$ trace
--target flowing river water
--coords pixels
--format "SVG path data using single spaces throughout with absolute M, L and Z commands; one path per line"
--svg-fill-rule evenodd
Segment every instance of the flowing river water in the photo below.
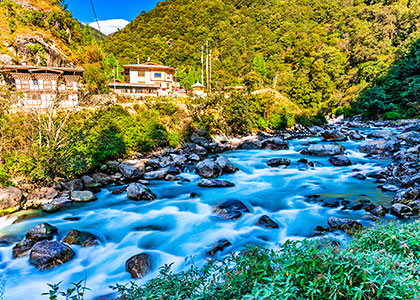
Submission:
M 115 195 L 110 192 L 117 186 L 106 187 L 97 195 L 98 200 L 90 203 L 76 204 L 53 214 L 38 212 L 21 212 L 12 216 L 0 218 L 0 236 L 15 236 L 17 240 L 22 240 L 27 230 L 44 221 L 58 228 L 57 240 L 61 240 L 71 229 L 86 230 L 100 238 L 100 245 L 85 248 L 75 245 L 70 245 L 77 255 L 73 260 L 51 270 L 41 272 L 29 264 L 28 257 L 12 259 L 12 244 L 0 246 L 0 300 L 3 290 L 3 300 L 48 299 L 40 294 L 49 290 L 47 283 L 63 282 L 63 288 L 86 277 L 89 290 L 87 299 L 112 292 L 107 286 L 132 281 L 129 273 L 125 271 L 125 261 L 132 256 L 144 252 L 151 254 L 154 262 L 153 272 L 137 282 L 140 284 L 157 275 L 159 267 L 174 262 L 173 270 L 178 271 L 188 266 L 193 256 L 195 264 L 203 264 L 207 258 L 205 254 L 219 239 L 228 239 L 232 244 L 224 253 L 238 250 L 246 244 L 262 244 L 272 247 L 289 239 L 301 239 L 310 237 L 317 225 L 327 226 L 327 217 L 334 216 L 356 219 L 366 226 L 375 224 L 362 218 L 367 213 L 363 210 L 354 211 L 324 207 L 315 202 L 304 201 L 311 195 L 319 195 L 323 199 L 344 199 L 356 202 L 367 198 L 373 203 L 389 206 L 393 195 L 379 190 L 374 179 L 360 180 L 353 177 L 356 173 L 364 174 L 385 167 L 390 161 L 367 158 L 358 149 L 359 142 L 350 141 L 339 143 L 346 147 L 346 154 L 352 162 L 353 166 L 339 167 L 331 166 L 327 157 L 304 156 L 299 152 L 311 142 L 322 143 L 319 137 L 290 140 L 290 150 L 240 150 L 223 153 L 240 169 L 234 174 L 225 174 L 220 178 L 236 183 L 234 188 L 202 188 L 197 186 L 199 176 L 193 172 L 180 174 L 191 182 L 152 181 L 149 187 L 158 199 L 150 202 L 129 200 L 125 194 Z M 226 221 L 215 216 L 212 211 L 214 205 L 226 199 L 239 199 L 251 210 L 236 221 Z M 262 215 L 267 215 L 279 225 L 279 229 L 265 229 L 254 225 Z M 268 160 L 280 157 L 291 158 L 292 164 L 288 167 L 271 168 L 264 163 Z M 345 245 L 348 237 L 341 232 L 327 234 Z M 296 163 L 303 157 L 316 164 L 312 169 Z M 79 221 L 69 221 L 68 217 L 79 217 Z M 364 129 L 359 132 L 366 134 L 374 129 Z M 197 197 L 191 198 L 190 193 L 196 193 Z M 22 218 L 22 214 L 30 214 Z

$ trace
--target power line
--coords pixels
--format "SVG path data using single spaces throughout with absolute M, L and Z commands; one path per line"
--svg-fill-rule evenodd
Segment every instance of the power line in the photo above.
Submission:
M 93 0 L 90 0 L 90 1 L 94 15 L 96 22 L 97 22 L 98 30 L 101 31 L 98 19 L 96 13 L 93 2 Z

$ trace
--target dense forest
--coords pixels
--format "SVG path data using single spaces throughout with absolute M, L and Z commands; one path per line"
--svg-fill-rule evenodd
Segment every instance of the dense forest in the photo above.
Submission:
M 293 0 L 289 1 L 267 0 L 250 1 L 246 0 L 167 0 L 159 3 L 155 9 L 147 13 L 143 12 L 125 28 L 110 36 L 105 42 L 104 47 L 124 63 L 134 63 L 138 57 L 144 62 L 149 56 L 154 61 L 177 67 L 179 76 L 184 86 L 188 87 L 200 78 L 201 47 L 209 40 L 209 46 L 213 51 L 213 75 L 212 85 L 217 88 L 240 84 L 244 84 L 253 89 L 265 86 L 275 86 L 281 93 L 300 106 L 314 111 L 339 109 L 339 113 L 348 113 L 351 104 L 354 113 L 362 112 L 373 117 L 384 115 L 391 118 L 400 116 L 411 117 L 418 115 L 419 100 L 415 98 L 418 78 L 412 74 L 419 74 L 419 61 L 416 55 L 415 43 L 420 36 L 420 1 L 416 0 Z M 405 63 L 396 62 L 409 58 L 410 75 L 405 71 Z M 406 86 L 397 92 L 393 87 L 398 84 Z M 408 54 L 413 47 L 412 55 Z

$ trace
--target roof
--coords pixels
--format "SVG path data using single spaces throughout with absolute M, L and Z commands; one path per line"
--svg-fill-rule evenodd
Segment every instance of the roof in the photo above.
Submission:
M 0 70 L 0 72 L 6 72 L 15 70 L 18 71 L 18 70 L 27 71 L 31 73 L 33 72 L 42 71 L 48 71 L 60 73 L 68 72 L 77 73 L 83 73 L 85 69 L 81 68 L 77 68 L 59 67 L 54 67 L 34 66 L 13 65 L 4 65 Z
M 198 82 L 196 83 L 190 87 L 194 87 L 192 88 L 197 87 L 203 88 L 206 87 L 202 84 Z
M 145 63 L 143 64 L 133 64 L 123 65 L 124 68 L 142 68 L 159 69 L 164 69 L 169 70 L 176 71 L 176 69 L 172 67 L 161 65 L 149 63 Z

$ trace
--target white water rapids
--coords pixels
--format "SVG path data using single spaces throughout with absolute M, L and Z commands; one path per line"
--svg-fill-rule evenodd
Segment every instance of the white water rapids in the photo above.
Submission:
M 240 170 L 234 174 L 225 174 L 220 178 L 233 182 L 236 187 L 228 188 L 201 188 L 197 186 L 199 176 L 193 172 L 180 174 L 192 182 L 177 182 L 153 181 L 149 187 L 157 196 L 157 200 L 149 202 L 128 200 L 126 194 L 114 195 L 110 193 L 115 186 L 102 189 L 97 201 L 83 204 L 74 204 L 54 214 L 21 212 L 13 216 L 0 218 L 0 238 L 8 235 L 20 240 L 24 238 L 26 231 L 40 223 L 46 222 L 58 228 L 57 240 L 61 240 L 71 229 L 88 231 L 98 236 L 101 242 L 98 246 L 84 248 L 76 245 L 70 245 L 77 255 L 73 260 L 51 270 L 41 272 L 28 263 L 28 257 L 12 259 L 12 244 L 0 246 L 0 300 L 3 290 L 3 298 L 9 300 L 48 299 L 40 294 L 49 290 L 47 283 L 63 282 L 63 287 L 67 288 L 70 282 L 76 282 L 86 277 L 89 290 L 86 300 L 112 291 L 107 286 L 132 281 L 129 273 L 125 271 L 125 261 L 132 256 L 144 252 L 151 254 L 154 261 L 154 272 L 137 282 L 140 284 L 157 275 L 160 266 L 174 262 L 174 270 L 178 271 L 188 266 L 190 257 L 194 257 L 194 262 L 201 264 L 205 262 L 205 254 L 219 239 L 228 239 L 232 244 L 224 253 L 238 250 L 247 243 L 262 244 L 272 247 L 289 239 L 301 239 L 310 236 L 317 225 L 327 226 L 327 217 L 336 216 L 355 219 L 368 226 L 375 223 L 363 220 L 361 216 L 368 214 L 364 210 L 354 211 L 323 207 L 318 204 L 305 202 L 305 196 L 318 195 L 323 199 L 333 199 L 342 198 L 352 201 L 368 198 L 372 203 L 389 206 L 393 194 L 380 192 L 374 179 L 360 180 L 352 177 L 357 173 L 363 174 L 385 167 L 390 162 L 368 159 L 358 151 L 359 142 L 351 141 L 340 143 L 346 147 L 346 154 L 354 165 L 346 167 L 333 167 L 326 158 L 300 155 L 300 150 L 310 142 L 320 143 L 321 138 L 307 138 L 290 141 L 290 150 L 241 150 L 224 153 Z M 228 199 L 239 199 L 251 210 L 236 221 L 225 221 L 212 214 L 213 205 Z M 264 163 L 268 160 L 280 157 L 290 158 L 293 162 L 290 167 L 271 168 Z M 280 229 L 265 229 L 254 225 L 262 215 L 267 215 L 279 225 Z M 293 166 L 301 157 L 324 165 L 300 170 Z M 348 237 L 341 233 L 330 233 L 334 238 L 344 243 Z M 65 217 L 80 217 L 79 221 L 67 221 Z M 199 194 L 196 198 L 189 197 L 192 192 Z M 31 214 L 22 218 L 22 214 Z

